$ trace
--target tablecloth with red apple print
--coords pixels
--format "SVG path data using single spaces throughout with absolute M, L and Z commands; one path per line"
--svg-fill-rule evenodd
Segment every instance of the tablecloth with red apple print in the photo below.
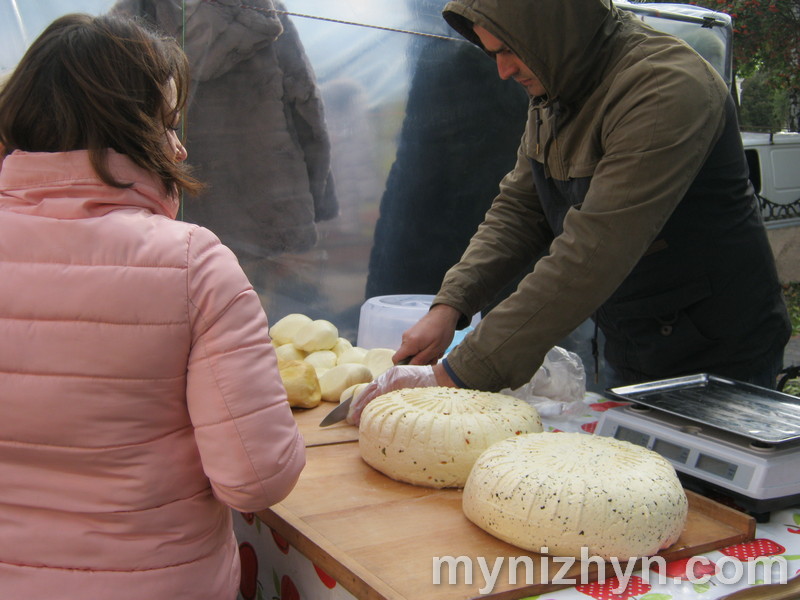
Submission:
M 703 554 L 701 561 L 692 561 L 692 573 L 687 573 L 691 563 L 688 558 L 667 563 L 665 573 L 637 571 L 630 576 L 623 591 L 616 577 L 609 577 L 602 583 L 588 583 L 536 596 L 530 596 L 524 600 L 682 600 L 714 600 L 728 593 L 767 581 L 764 568 L 770 568 L 770 561 L 777 565 L 779 561 L 786 566 L 786 575 L 790 577 L 800 572 L 800 506 L 796 508 L 772 512 L 770 522 L 757 524 L 755 540 Z M 268 526 L 252 516 L 234 513 L 234 527 L 240 546 L 242 573 L 239 600 L 358 600 Z M 593 393 L 587 393 L 581 410 L 564 419 L 544 419 L 545 430 L 593 433 L 602 412 L 620 404 Z M 734 559 L 740 562 L 745 573 L 740 582 L 731 582 L 735 574 L 730 571 Z M 755 575 L 749 584 L 747 575 L 748 565 Z M 769 574 L 774 577 L 780 572 L 773 567 Z M 693 583 L 704 576 L 706 583 Z
M 250 514 L 242 514 L 234 512 L 234 526 L 239 546 L 242 573 L 238 600 L 354 600 L 354 597 L 321 568 L 313 563 L 285 540 L 273 529 Z

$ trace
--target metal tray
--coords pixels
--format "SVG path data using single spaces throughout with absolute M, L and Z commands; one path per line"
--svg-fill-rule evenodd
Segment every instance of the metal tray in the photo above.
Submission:
M 800 398 L 788 394 L 709 374 L 699 374 L 608 389 L 613 396 L 715 428 L 768 444 L 779 444 L 800 440 Z

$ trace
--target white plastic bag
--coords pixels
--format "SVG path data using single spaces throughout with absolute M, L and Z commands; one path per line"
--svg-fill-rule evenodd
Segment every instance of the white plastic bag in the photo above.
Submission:
M 505 389 L 500 392 L 523 400 L 535 407 L 541 416 L 550 419 L 567 418 L 581 410 L 583 406 L 582 402 L 586 393 L 586 379 L 584 367 L 581 358 L 576 354 L 557 346 L 548 352 L 542 365 L 533 376 L 530 382 L 515 390 Z

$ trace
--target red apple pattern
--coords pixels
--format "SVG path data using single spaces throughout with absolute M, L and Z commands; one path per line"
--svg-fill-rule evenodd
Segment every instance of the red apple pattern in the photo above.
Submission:
M 302 600 L 296 586 L 288 575 L 283 575 L 281 579 L 280 592 L 280 600 Z
M 317 565 L 313 563 L 313 566 L 319 578 L 325 586 L 329 589 L 333 589 L 337 584 L 336 580 Z
M 771 556 L 786 553 L 785 547 L 771 540 L 762 538 L 726 547 L 719 550 L 722 554 L 744 561 L 749 561 L 764 556 Z
M 589 407 L 594 411 L 603 412 L 608 410 L 608 409 L 620 406 L 627 406 L 631 403 L 627 402 L 606 401 L 590 404 Z
M 619 580 L 615 577 L 609 578 L 603 583 L 595 582 L 576 586 L 576 590 L 597 600 L 627 600 L 648 592 L 653 587 L 638 576 L 631 576 L 625 589 L 618 593 L 611 591 L 619 588 Z
M 239 547 L 239 552 L 241 568 L 240 593 L 244 600 L 251 600 L 255 599 L 258 592 L 258 561 L 256 552 L 253 546 L 247 542 L 243 542 Z
M 290 549 L 290 544 L 276 531 L 270 527 L 270 530 L 272 537 L 280 551 L 284 554 L 288 554 Z
M 688 558 L 671 561 L 666 564 L 664 575 L 671 578 L 680 580 L 699 579 L 705 575 L 710 575 L 712 576 L 717 574 L 717 565 L 709 559 L 701 556 L 702 557 L 695 557 L 692 566 L 692 574 L 689 573 L 689 562 L 693 558 Z M 657 564 L 650 568 L 655 572 L 661 574 Z
M 275 594 L 270 600 L 301 600 L 301 597 L 295 584 L 288 575 L 283 575 L 279 580 L 278 574 L 273 568 L 272 572 L 272 576 Z

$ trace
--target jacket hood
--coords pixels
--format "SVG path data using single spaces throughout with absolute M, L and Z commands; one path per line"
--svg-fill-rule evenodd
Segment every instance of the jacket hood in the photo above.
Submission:
M 205 81 L 223 76 L 264 48 L 268 47 L 283 33 L 283 27 L 276 11 L 285 12 L 285 6 L 278 1 L 268 0 L 250 0 L 244 3 L 238 0 L 224 0 L 211 2 L 204 0 L 185 0 L 181 2 L 165 2 L 161 0 L 118 0 L 110 12 L 146 17 L 161 30 L 183 41 L 183 48 L 190 60 L 192 80 Z
M 110 172 L 119 181 L 134 184 L 129 188 L 117 188 L 104 183 L 96 174 L 89 161 L 88 150 L 49 153 L 41 152 L 26 152 L 17 150 L 7 156 L 0 164 L 0 209 L 21 213 L 63 219 L 73 219 L 97 217 L 114 210 L 133 208 L 142 209 L 174 219 L 178 213 L 179 201 L 177 195 L 167 195 L 159 178 L 138 166 L 126 156 L 108 149 L 108 164 Z
M 454 29 L 468 40 L 482 48 L 482 44 L 473 31 L 473 25 L 479 25 L 508 46 L 539 79 L 547 93 L 547 102 L 563 101 L 568 104 L 577 101 L 593 88 L 608 57 L 604 50 L 621 23 L 620 12 L 607 0 L 520 0 L 512 2 L 505 0 L 455 0 L 448 3 L 443 10 L 443 17 Z

